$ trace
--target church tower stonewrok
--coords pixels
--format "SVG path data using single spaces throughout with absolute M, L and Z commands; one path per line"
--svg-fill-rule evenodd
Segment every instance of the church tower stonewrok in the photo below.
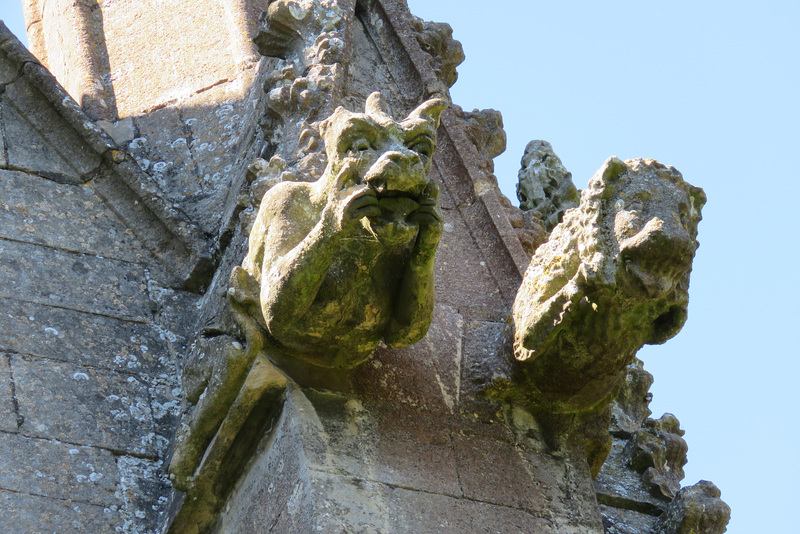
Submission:
M 491 160 L 506 149 L 501 115 L 493 110 L 463 111 L 449 96 L 464 54 L 449 25 L 416 19 L 401 0 L 24 0 L 30 52 L 0 23 L 0 459 L 0 503 L 4 532 L 171 534 L 240 533 L 413 533 L 718 534 L 724 532 L 731 512 L 711 482 L 681 487 L 687 447 L 676 416 L 649 417 L 651 377 L 635 354 L 645 344 L 665 343 L 687 320 L 689 279 L 705 195 L 672 167 L 650 159 L 608 159 L 580 192 L 548 142 L 531 141 L 522 158 L 517 208 L 498 189 Z

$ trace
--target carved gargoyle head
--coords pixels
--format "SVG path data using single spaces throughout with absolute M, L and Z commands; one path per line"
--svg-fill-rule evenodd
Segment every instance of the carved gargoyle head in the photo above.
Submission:
M 366 183 L 375 190 L 378 198 L 403 197 L 416 200 L 429 184 L 428 175 L 436 142 L 436 132 L 441 114 L 447 106 L 447 102 L 440 99 L 431 99 L 421 104 L 404 120 L 398 122 L 393 119 L 381 94 L 375 91 L 368 97 L 364 113 L 354 113 L 340 107 L 322 123 L 321 132 L 325 141 L 328 160 L 326 175 L 332 178 L 344 173 L 349 174 L 345 186 Z
M 520 373 L 512 397 L 543 410 L 557 412 L 578 412 L 596 408 L 610 401 L 615 387 L 624 377 L 626 367 L 642 345 L 663 343 L 678 332 L 686 320 L 690 270 L 697 244 L 697 225 L 701 218 L 700 211 L 706 200 L 703 191 L 684 182 L 679 172 L 652 160 L 621 160 L 610 157 L 582 193 L 580 207 L 565 212 L 564 221 L 555 228 L 549 240 L 536 251 L 514 303 L 514 354 Z

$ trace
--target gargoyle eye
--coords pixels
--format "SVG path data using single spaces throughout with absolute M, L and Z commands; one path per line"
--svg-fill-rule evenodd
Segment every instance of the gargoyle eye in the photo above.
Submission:
M 433 141 L 429 137 L 425 136 L 418 136 L 412 140 L 407 144 L 408 148 L 422 156 L 430 158 L 433 155 L 434 149 Z
M 372 147 L 370 142 L 365 138 L 359 138 L 353 141 L 347 151 L 356 152 L 364 152 L 370 150 Z

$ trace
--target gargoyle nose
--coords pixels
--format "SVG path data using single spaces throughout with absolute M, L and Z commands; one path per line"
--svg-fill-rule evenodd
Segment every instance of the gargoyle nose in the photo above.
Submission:
M 392 191 L 404 193 L 413 196 L 419 196 L 427 184 L 427 179 L 423 168 L 415 165 L 421 161 L 417 152 L 406 149 L 404 150 L 391 150 L 384 153 L 372 167 L 365 178 L 379 193 Z
M 402 151 L 396 150 L 386 152 L 383 157 L 403 168 L 407 168 L 415 163 L 419 160 L 419 155 L 415 152 L 407 149 Z
M 629 258 L 644 259 L 660 259 L 677 263 L 685 262 L 690 263 L 694 255 L 696 244 L 686 228 L 678 221 L 665 222 L 663 218 L 653 217 L 638 233 L 621 244 L 621 253 Z

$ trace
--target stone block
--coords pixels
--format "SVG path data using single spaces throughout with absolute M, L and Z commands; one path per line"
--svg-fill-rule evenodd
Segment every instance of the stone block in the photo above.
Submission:
M 6 58 L 0 55 L 0 86 L 8 84 L 14 81 L 20 74 L 19 66 L 10 61 Z
M 504 354 L 503 347 L 506 324 L 498 322 L 476 321 L 467 321 L 464 327 L 464 336 L 462 344 L 461 386 L 461 406 L 464 414 L 480 418 L 486 422 L 498 422 L 502 420 L 501 405 L 480 397 L 495 379 L 508 377 L 510 373 L 509 364 L 507 360 L 509 356 Z
M 498 425 L 484 425 L 476 423 L 455 434 L 453 438 L 462 489 L 466 498 L 499 505 L 523 509 L 545 515 L 558 495 L 559 479 L 563 477 L 564 469 L 563 462 L 546 456 L 537 458 L 541 463 L 531 467 L 512 441 L 507 429 Z
M 112 2 L 105 5 L 103 11 L 106 43 L 120 118 L 136 115 L 169 101 L 184 98 L 226 79 L 232 78 L 243 60 L 249 59 L 251 44 L 247 42 L 247 30 L 236 26 L 230 15 L 244 2 L 233 2 L 231 6 L 208 2 L 201 11 L 193 5 L 175 2 L 166 13 L 158 0 L 144 0 L 139 2 Z
M 290 501 L 302 492 L 308 476 L 307 468 L 302 447 L 298 446 L 297 420 L 284 410 L 273 434 L 266 437 L 259 446 L 252 463 L 245 476 L 228 501 L 218 531 L 223 532 L 256 532 L 263 526 L 279 523 L 282 516 L 286 522 L 287 508 Z M 297 532 L 303 532 L 299 527 L 295 527 Z M 283 530 L 279 529 L 275 532 L 289 532 Z M 298 506 L 293 501 L 293 507 Z
M 399 349 L 378 348 L 369 361 L 355 370 L 353 374 L 354 391 L 360 396 L 418 409 L 452 413 L 457 409 L 460 379 L 462 319 L 453 307 L 436 304 L 431 325 L 425 337 L 414 345 Z
M 94 151 L 39 92 L 24 79 L 20 79 L 6 87 L 3 97 L 6 132 L 10 141 L 9 152 L 9 164 L 18 167 L 35 170 L 44 175 L 52 174 L 54 178 L 60 181 L 85 182 L 85 177 L 99 166 L 101 162 L 99 155 Z
M 458 153 L 449 133 L 447 125 L 453 122 L 447 120 L 452 113 L 452 109 L 444 113 L 442 119 L 444 126 L 440 126 L 437 135 L 437 149 L 434 159 L 434 164 L 443 180 L 439 183 L 452 199 L 453 203 L 458 207 L 469 206 L 477 200 L 475 194 L 471 176 L 464 164 L 461 154 Z
M 13 357 L 11 362 L 20 414 L 25 419 L 20 430 L 27 435 L 126 452 L 133 454 L 153 456 L 157 447 L 148 389 L 142 381 L 131 375 L 26 356 Z
M 117 528 L 121 528 L 121 521 L 119 513 L 111 508 L 64 499 L 56 499 L 23 493 L 19 493 L 0 489 L 0 510 L 3 510 L 3 531 L 8 534 L 55 533 L 79 532 L 108 533 L 118 532 Z
M 644 514 L 630 510 L 603 505 L 601 503 L 600 510 L 605 532 L 611 532 L 615 534 L 640 534 L 654 531 L 655 516 Z
M 173 436 L 180 421 L 182 406 L 183 394 L 178 376 L 171 376 L 163 373 L 158 377 L 148 380 L 154 426 L 153 430 L 156 436 L 156 446 L 160 456 L 166 456 L 170 440 Z
M 392 410 L 376 414 L 376 426 L 374 440 L 367 464 L 372 479 L 391 485 L 433 493 L 455 496 L 461 496 L 460 475 L 458 465 L 451 438 L 452 428 L 437 415 Z
M 5 166 L 14 167 L 36 173 L 59 182 L 76 184 L 81 182 L 79 175 L 73 167 L 59 155 L 57 151 L 24 119 L 18 110 L 9 104 L 7 99 L 3 98 L 0 102 L 5 137 L 8 147 Z
M 144 269 L 140 265 L 84 254 L 75 254 L 41 246 L 0 239 L 0 297 L 9 298 L 68 308 L 91 313 L 143 322 L 150 315 Z
M 389 532 L 401 534 L 430 534 L 446 532 L 472 533 L 523 534 L 534 532 L 554 532 L 549 521 L 527 511 L 433 493 L 423 492 L 325 473 L 311 472 L 313 477 L 310 489 L 310 497 L 317 520 L 316 529 L 323 532 Z
M 390 403 L 363 405 L 354 399 L 306 391 L 322 427 L 321 432 L 302 419 L 298 418 L 305 427 L 306 434 L 318 432 L 324 445 L 324 454 L 316 455 L 307 449 L 306 457 L 311 467 L 322 470 L 334 471 L 342 475 L 420 490 L 460 496 L 459 477 L 450 436 L 451 432 L 450 421 L 439 414 L 405 410 Z
M 4 354 L 0 354 L 0 432 L 17 432 L 18 428 L 16 409 L 14 399 L 14 393 L 9 360 L 8 356 Z
M 494 197 L 495 204 L 494 209 L 488 209 L 483 200 L 466 207 L 460 209 L 470 234 L 487 266 L 498 286 L 499 292 L 504 306 L 503 310 L 510 308 L 515 298 L 522 279 L 522 276 L 503 238 L 510 238 L 515 240 L 519 247 L 519 241 L 508 221 L 504 221 L 510 236 L 501 235 L 494 218 L 506 218 L 504 210 Z
M 159 333 L 149 324 L 122 320 L 104 316 L 9 299 L 0 298 L 0 349 L 83 365 L 132 373 L 143 373 L 156 374 L 172 363 L 166 341 L 167 333 Z
M 140 168 L 155 179 L 168 196 L 177 199 L 192 197 L 198 193 L 191 186 L 197 179 L 197 170 L 188 147 L 192 139 L 190 130 L 182 120 L 179 108 L 168 106 L 138 117 L 133 118 L 135 129 L 137 135 L 124 146 L 134 156 Z
M 603 526 L 584 448 L 580 443 L 566 444 L 556 455 L 526 447 L 520 447 L 521 454 L 526 458 L 532 480 L 536 480 L 549 495 L 549 509 L 558 532 L 565 532 L 571 534 L 603 534 Z
M 629 464 L 630 456 L 626 455 L 624 451 L 629 441 L 622 439 L 614 439 L 611 450 L 598 475 L 594 482 L 598 500 L 607 504 L 618 504 L 632 510 L 639 512 L 658 515 L 669 503 L 665 497 L 657 497 L 648 491 L 648 486 L 643 479 L 643 474 L 638 472 Z
M 393 532 L 408 534 L 434 534 L 446 532 L 455 532 L 467 534 L 489 533 L 494 534 L 524 534 L 558 532 L 546 517 L 539 516 L 528 511 L 464 499 L 457 499 L 447 496 L 412 491 L 402 488 L 389 488 L 386 492 L 387 505 L 395 516 Z
M 510 311 L 510 304 L 504 301 L 497 282 L 486 261 L 483 252 L 477 245 L 471 234 L 471 230 L 466 224 L 460 210 L 444 210 L 444 233 L 437 249 L 435 268 L 436 301 L 456 308 L 467 320 L 472 319 L 503 322 Z
M 170 493 L 173 489 L 167 478 L 163 461 L 159 460 L 154 461 L 130 456 L 118 456 L 117 461 L 120 481 L 117 496 L 120 500 L 119 509 L 122 521 L 127 528 L 124 532 L 148 534 L 162 532 Z
M 130 230 L 123 225 L 93 192 L 91 188 L 57 183 L 34 175 L 21 172 L 0 170 L 0 237 L 16 241 L 34 243 L 75 252 L 95 254 L 108 258 L 134 261 L 150 255 Z M 80 217 L 75 216 L 76 210 L 80 210 Z
M 21 493 L 28 493 L 60 499 L 68 498 L 77 501 L 110 507 L 119 504 L 115 494 L 118 488 L 119 476 L 115 458 L 111 452 L 96 448 L 76 446 L 60 442 L 27 437 L 17 434 L 7 434 L 0 432 L 0 456 L 3 460 L 3 469 L 0 475 L 0 488 Z
M 3 126 L 3 105 L 0 99 L 0 170 L 8 166 L 7 152 L 6 148 L 8 144 L 5 134 L 5 130 Z
M 303 511 L 297 507 L 286 506 L 290 516 L 301 517 L 306 514 L 311 516 L 308 521 L 313 524 L 315 532 L 354 532 L 376 534 L 387 531 L 402 532 L 402 527 L 391 519 L 396 512 L 386 498 L 386 486 L 359 478 L 342 476 L 318 471 L 310 471 L 305 495 L 300 494 L 295 497 L 298 501 L 307 503 L 308 509 Z

